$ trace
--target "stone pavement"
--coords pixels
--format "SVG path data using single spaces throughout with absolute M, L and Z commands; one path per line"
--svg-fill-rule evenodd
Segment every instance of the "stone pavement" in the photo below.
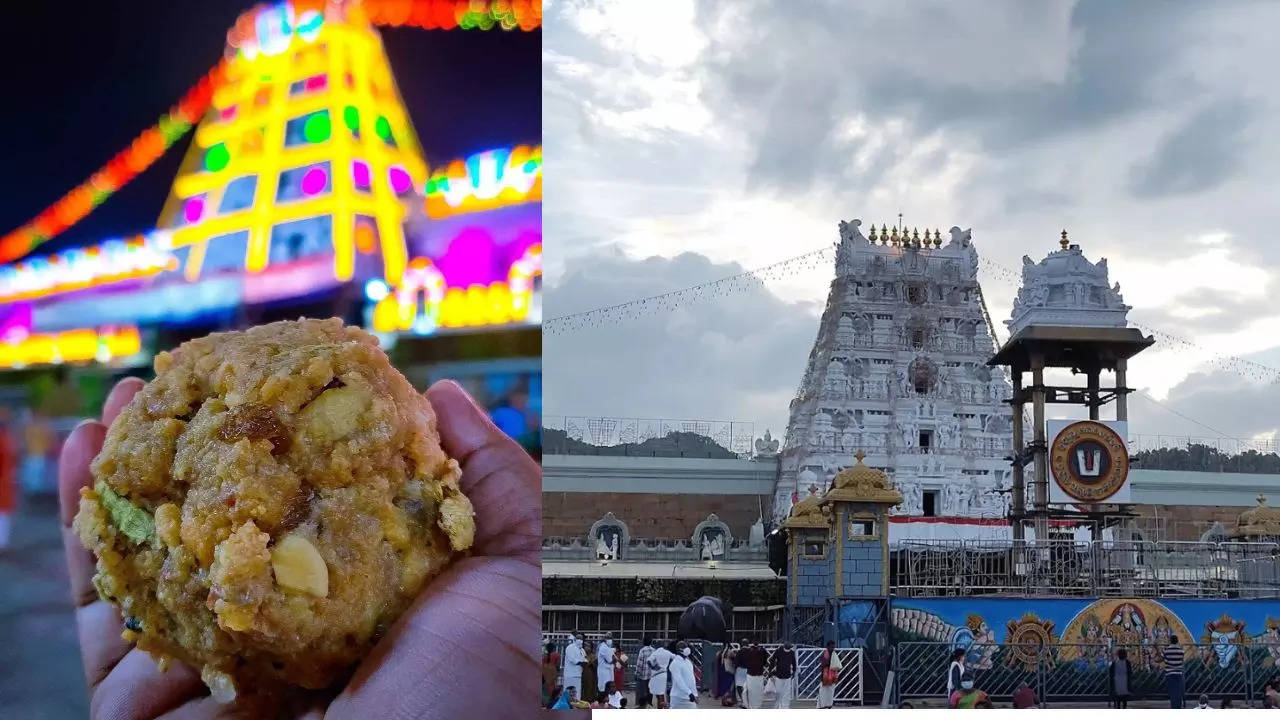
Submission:
M 56 495 L 23 496 L 18 514 L 14 517 L 12 542 L 8 549 L 0 552 L 0 718 L 21 718 L 27 720 L 87 718 L 88 705 L 60 534 Z

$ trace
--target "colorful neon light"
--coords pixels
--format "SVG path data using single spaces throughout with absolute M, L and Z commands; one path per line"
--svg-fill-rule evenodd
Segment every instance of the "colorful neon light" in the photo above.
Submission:
M 489 30 L 496 27 L 506 30 L 518 29 L 530 31 L 542 26 L 542 0 L 365 0 L 363 4 L 371 22 L 377 25 L 410 26 L 426 29 L 470 29 Z
M 212 99 L 214 111 L 197 128 L 189 159 L 175 182 L 158 225 L 173 229 L 174 247 L 191 246 L 195 264 L 206 255 L 209 240 L 247 230 L 246 270 L 259 273 L 268 265 L 272 230 L 281 224 L 321 216 L 330 216 L 334 278 L 351 280 L 355 268 L 357 216 L 372 217 L 382 254 L 383 274 L 390 285 L 398 285 L 407 260 L 403 232 L 406 209 L 397 195 L 425 180 L 426 168 L 379 39 L 354 3 L 317 21 L 306 13 L 325 6 L 321 1 L 299 1 L 272 6 L 236 23 L 228 42 L 236 51 L 227 66 L 226 81 Z M 224 191 L 231 181 L 248 176 L 257 177 L 253 201 L 222 212 Z M 281 173 L 328 162 L 329 171 L 313 166 L 301 179 L 302 196 L 277 202 L 276 193 Z M 201 221 L 184 225 L 177 220 L 184 202 L 197 195 L 207 196 Z M 348 131 L 335 131 L 333 114 L 339 112 Z M 310 92 L 291 94 L 290 89 L 301 81 Z M 362 117 L 376 132 L 360 132 Z M 198 265 L 189 269 L 188 277 L 198 276 Z M 211 153 L 220 162 L 210 165 Z
M 149 236 L 110 241 L 94 246 L 69 250 L 61 254 L 35 258 L 10 265 L 0 266 L 0 303 L 35 299 L 61 293 L 152 276 L 178 267 L 178 259 L 169 251 L 167 233 L 156 232 Z
M 0 368 L 17 368 L 34 365 L 87 362 L 92 361 L 107 362 L 111 359 L 136 355 L 142 351 L 140 333 L 136 326 L 108 326 L 97 329 L 79 329 L 60 332 L 31 334 L 16 342 L 0 342 Z
M 6 262 L 26 255 L 39 245 L 62 232 L 80 220 L 138 174 L 149 167 L 203 115 L 215 90 L 222 82 L 226 64 L 219 63 L 182 97 L 176 105 L 154 125 L 141 133 L 130 146 L 119 152 L 85 182 L 73 189 L 25 225 L 0 238 L 0 262 Z
M 497 149 L 475 154 L 465 160 L 455 160 L 442 172 L 433 173 L 424 188 L 426 211 L 429 217 L 438 218 L 493 209 L 509 205 L 540 201 L 542 186 L 542 148 L 521 145 L 510 149 Z
M 285 57 L 298 42 L 312 48 L 328 24 L 360 27 L 365 19 L 377 25 L 399 26 L 404 25 L 430 29 L 486 29 L 494 28 L 532 30 L 541 26 L 541 0 L 365 0 L 362 6 L 354 2 L 336 11 L 345 14 L 347 22 L 326 22 L 324 0 L 297 0 L 243 13 L 226 37 L 236 59 L 221 61 L 184 94 L 174 107 L 99 170 L 24 225 L 0 237 L 0 263 L 18 259 L 75 224 L 141 172 L 145 170 L 204 116 L 214 95 L 222 90 L 227 65 L 240 61 Z M 213 117 L 223 123 L 231 123 L 249 107 L 270 105 L 271 94 L 253 96 L 257 103 L 219 104 Z M 265 84 L 285 75 L 285 68 L 278 65 L 260 68 L 255 76 Z M 377 37 L 358 41 L 359 47 L 375 46 L 382 55 Z M 221 172 L 231 155 L 224 145 L 223 167 L 211 167 L 211 172 Z M 348 90 L 355 86 L 349 71 L 334 76 L 346 78 Z M 393 266 L 404 261 L 393 250 L 389 259 Z M 265 262 L 265 251 L 259 249 L 253 260 Z M 314 67 L 323 59 L 313 54 L 308 57 Z M 392 136 L 389 124 L 377 128 Z M 217 166 L 221 151 L 213 156 L 212 165 Z M 389 80 L 378 84 L 394 87 Z M 309 78 L 323 73 L 311 72 Z
M 487 284 L 473 284 L 467 287 L 448 287 L 443 274 L 427 258 L 416 258 L 410 262 L 400 286 L 389 290 L 384 286 L 366 285 L 366 295 L 376 302 L 372 312 L 372 326 L 374 331 L 382 333 L 409 332 L 428 334 L 440 327 L 449 328 L 505 324 L 525 321 L 529 315 L 534 288 L 533 278 L 541 275 L 541 244 L 534 244 L 510 268 L 508 282 L 497 281 Z

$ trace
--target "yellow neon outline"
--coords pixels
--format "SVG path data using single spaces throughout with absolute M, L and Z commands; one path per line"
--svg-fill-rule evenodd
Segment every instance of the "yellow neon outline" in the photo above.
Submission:
M 426 181 L 427 167 L 394 80 L 379 35 L 369 27 L 327 19 L 310 43 L 294 34 L 286 51 L 249 60 L 241 53 L 229 64 L 227 83 L 196 130 L 195 139 L 165 205 L 158 227 L 173 229 L 173 247 L 191 246 L 184 273 L 189 280 L 198 278 L 210 238 L 247 229 L 249 234 L 244 267 L 254 273 L 268 266 L 271 229 L 283 222 L 330 215 L 335 278 L 346 281 L 353 276 L 355 261 L 354 223 L 357 215 L 372 216 L 377 228 L 384 274 L 388 284 L 397 285 L 409 260 L 403 230 L 406 207 L 390 188 L 387 176 L 392 165 L 404 166 L 416 188 Z M 318 197 L 275 202 L 280 172 L 325 161 L 330 163 L 330 192 Z M 329 110 L 331 135 L 322 143 L 283 147 L 286 121 L 320 110 Z M 228 182 L 248 174 L 258 177 L 252 206 L 225 214 L 216 213 Z M 199 223 L 178 227 L 184 198 L 206 193 L 207 215 Z M 217 173 L 203 170 L 204 149 L 219 142 L 228 143 L 232 159 Z M 368 164 L 373 185 L 368 193 L 355 190 L 351 169 L 352 160 L 359 158 Z M 289 85 L 317 74 L 327 74 L 326 89 L 289 96 Z M 240 151 L 241 140 L 257 127 L 265 128 L 260 151 L 249 156 Z M 377 116 L 385 116 L 395 132 L 396 148 L 388 145 L 373 131 Z M 342 115 L 348 104 L 360 112 L 360 139 L 352 138 Z M 237 114 L 227 122 L 220 119 L 219 110 L 235 103 Z M 265 87 L 270 94 L 266 106 L 255 105 L 254 99 Z M 356 82 L 349 90 L 344 81 L 348 71 Z M 379 85 L 380 97 L 372 96 L 372 83 Z

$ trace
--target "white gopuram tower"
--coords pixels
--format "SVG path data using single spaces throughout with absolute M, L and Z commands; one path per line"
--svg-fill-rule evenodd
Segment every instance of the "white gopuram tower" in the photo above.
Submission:
M 953 227 L 945 245 L 938 232 L 872 227 L 868 238 L 860 232 L 861 221 L 841 222 L 835 277 L 801 384 L 792 404 L 774 497 L 775 516 L 782 519 L 812 485 L 823 491 L 837 472 L 854 464 L 854 452 L 865 451 L 865 465 L 885 470 L 905 499 L 891 511 L 890 541 L 937 539 L 1006 538 L 1012 533 L 1008 524 L 1011 436 L 1010 386 L 1001 371 L 986 364 L 996 348 L 976 276 L 979 260 L 968 231 Z

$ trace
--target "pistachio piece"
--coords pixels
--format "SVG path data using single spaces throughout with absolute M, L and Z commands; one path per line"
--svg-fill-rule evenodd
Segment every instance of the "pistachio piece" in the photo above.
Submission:
M 94 490 L 102 500 L 102 504 L 106 507 L 116 528 L 128 537 L 138 543 L 144 542 L 155 533 L 155 526 L 152 517 L 145 511 L 133 505 L 127 500 L 113 491 L 104 481 L 99 480 L 95 483 Z
M 318 597 L 326 597 L 328 593 L 328 572 L 326 564 L 316 548 L 308 539 L 298 534 L 291 534 L 279 539 L 271 549 L 271 562 L 277 584 L 286 589 L 306 593 Z

